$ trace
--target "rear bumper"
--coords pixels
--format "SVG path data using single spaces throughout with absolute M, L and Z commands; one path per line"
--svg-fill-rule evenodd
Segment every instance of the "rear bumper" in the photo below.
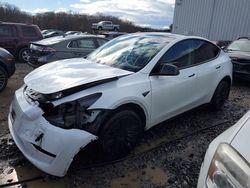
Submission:
M 243 72 L 238 71 L 234 71 L 233 74 L 234 77 L 237 78 L 243 79 L 247 81 L 250 81 L 250 73 L 242 71 Z
M 250 64 L 242 63 L 240 63 L 233 61 L 233 73 L 234 77 L 241 78 L 245 80 L 246 80 L 250 81 Z
M 54 55 L 55 54 L 52 54 L 48 55 L 39 57 L 33 56 L 31 55 L 29 58 L 28 64 L 33 67 L 35 68 L 39 67 L 43 65 L 51 62 L 57 60 Z
M 14 99 L 10 108 L 10 113 L 8 117 L 8 121 L 10 132 L 17 146 L 28 160 L 37 167 L 43 171 L 49 174 L 56 176 L 64 176 L 66 173 L 75 155 L 84 147 L 89 143 L 97 138 L 97 137 L 85 131 L 74 129 L 67 130 L 53 126 L 42 116 L 43 112 L 36 103 L 27 102 L 23 94 L 23 87 L 22 89 L 17 90 L 15 94 Z

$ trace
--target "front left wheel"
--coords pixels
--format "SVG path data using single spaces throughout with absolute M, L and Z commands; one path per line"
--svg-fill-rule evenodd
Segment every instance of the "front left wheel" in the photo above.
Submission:
M 108 161 L 117 159 L 123 157 L 129 153 L 134 147 L 136 144 L 138 139 L 143 131 L 143 124 L 141 119 L 138 115 L 138 114 L 131 110 L 121 110 L 123 111 L 119 111 L 114 114 L 112 114 L 111 118 L 107 121 L 101 131 L 99 138 L 99 149 L 103 159 Z
M 0 66 L 0 92 L 4 90 L 7 84 L 8 80 L 8 75 L 6 71 L 3 67 Z

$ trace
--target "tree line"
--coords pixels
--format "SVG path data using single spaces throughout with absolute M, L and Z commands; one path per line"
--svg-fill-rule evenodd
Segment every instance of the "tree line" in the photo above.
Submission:
M 60 12 L 56 13 L 54 12 L 50 12 L 40 13 L 33 15 L 27 12 L 22 11 L 17 7 L 13 5 L 6 3 L 0 3 L 0 21 L 5 22 L 28 23 L 38 25 L 41 30 L 46 29 L 56 29 L 64 31 L 71 31 L 69 30 L 87 32 L 91 33 L 92 31 L 91 27 L 92 23 L 95 23 L 103 20 L 107 20 L 120 25 L 120 31 L 131 33 L 129 32 L 146 31 L 169 31 L 167 30 L 162 30 L 154 29 L 146 27 L 141 27 L 137 25 L 130 21 L 118 19 L 117 17 L 104 15 L 99 13 L 95 15 L 82 14 L 70 12 Z

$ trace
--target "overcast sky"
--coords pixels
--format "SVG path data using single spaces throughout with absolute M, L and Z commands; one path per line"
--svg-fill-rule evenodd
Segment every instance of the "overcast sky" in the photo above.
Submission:
M 148 26 L 156 28 L 164 28 L 168 26 L 172 23 L 174 10 L 174 4 L 175 0 L 9 0 L 5 2 L 15 5 L 22 10 L 29 12 L 33 14 L 37 13 L 41 13 L 49 11 L 54 11 L 56 12 L 65 11 L 63 12 L 70 11 L 81 13 L 90 14 L 102 13 L 103 14 L 116 16 L 122 19 L 132 21 L 136 24 L 143 26 Z

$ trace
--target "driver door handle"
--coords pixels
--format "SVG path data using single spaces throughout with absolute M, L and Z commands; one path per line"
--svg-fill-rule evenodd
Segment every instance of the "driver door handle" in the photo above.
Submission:
M 189 78 L 195 76 L 195 74 L 190 75 L 188 76 Z

